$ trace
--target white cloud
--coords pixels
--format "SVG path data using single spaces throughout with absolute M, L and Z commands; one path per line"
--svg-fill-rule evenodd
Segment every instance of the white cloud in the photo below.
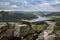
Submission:
M 16 5 L 11 5 L 12 8 L 18 8 L 18 6 Z
M 39 4 L 40 7 L 47 7 L 51 4 L 47 3 L 42 3 L 44 4 Z
M 8 2 L 0 2 L 0 5 L 10 5 L 10 3 Z
M 27 1 L 23 1 L 23 3 L 28 4 L 28 2 Z
M 52 3 L 51 2 L 51 6 L 53 4 L 60 4 L 60 1 L 56 1 Z
M 42 3 L 39 3 L 37 2 L 37 4 L 35 4 L 34 5 L 32 4 L 34 2 L 34 0 L 28 1 L 27 0 L 8 0 L 16 3 L 16 4 L 12 4 L 11 6 L 9 2 L 0 2 L 0 5 L 9 5 L 5 7 L 11 10 L 13 9 L 13 10 L 47 10 L 48 11 L 48 10 L 60 10 L 60 6 L 57 6 L 57 4 L 60 4 L 60 1 L 59 0 L 54 0 L 54 1 L 49 2 L 45 0 L 38 0 L 41 1 Z M 19 3 L 21 3 L 21 5 L 18 6 Z M 56 7 L 54 7 L 52 5 L 56 5 Z M 31 2 L 31 1 L 33 1 Z M 18 3 L 18 2 L 20 2 Z M 50 0 L 49 1 L 50 1 Z M 16 4 L 17 4 L 17 5 Z

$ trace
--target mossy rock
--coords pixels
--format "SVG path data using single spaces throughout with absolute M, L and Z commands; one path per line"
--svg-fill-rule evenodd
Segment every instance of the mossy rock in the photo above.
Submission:
M 30 27 L 26 26 L 28 27 L 21 27 L 20 30 L 20 35 L 23 36 L 24 36 L 30 33 L 34 33 L 34 30 L 30 29 Z

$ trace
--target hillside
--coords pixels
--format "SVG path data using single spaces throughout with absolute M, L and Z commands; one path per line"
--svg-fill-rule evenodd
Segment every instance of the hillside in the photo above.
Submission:
M 2 11 L 0 13 L 0 21 L 3 22 L 1 21 L 8 22 L 17 22 L 21 20 L 22 19 L 28 19 L 28 20 L 32 19 L 37 18 L 37 16 L 49 17 L 54 18 L 60 18 L 60 12 L 28 12 L 16 11 L 13 12 L 12 10 L 12 12 Z
M 53 12 L 46 15 L 47 16 L 60 16 L 60 12 Z
M 44 16 L 56 19 L 56 22 L 60 22 L 60 12 L 54 12 L 50 13 Z
M 32 19 L 36 18 L 36 16 L 32 14 L 26 14 L 19 12 L 9 12 L 1 11 L 0 14 L 0 19 L 1 23 L 2 21 L 6 22 L 4 21 L 9 22 L 17 22 L 21 20 L 22 19 Z

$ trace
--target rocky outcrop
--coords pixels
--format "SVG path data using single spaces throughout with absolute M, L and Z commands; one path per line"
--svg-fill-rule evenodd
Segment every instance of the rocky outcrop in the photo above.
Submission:
M 55 22 L 46 21 L 46 22 L 49 26 L 41 33 L 39 35 L 37 39 L 35 40 L 53 40 L 55 36 L 56 35 L 48 35 L 52 33 L 55 27 Z

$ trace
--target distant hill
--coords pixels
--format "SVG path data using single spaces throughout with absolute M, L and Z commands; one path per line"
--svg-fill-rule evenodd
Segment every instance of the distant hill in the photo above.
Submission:
M 44 16 L 49 17 L 47 16 L 51 17 L 51 16 L 55 18 L 55 17 L 59 16 L 60 19 L 60 12 L 38 12 L 40 11 L 36 12 L 29 12 L 17 11 L 13 11 L 9 12 L 5 11 L 0 11 L 0 22 L 4 21 L 5 22 L 18 22 L 22 19 L 28 19 L 28 20 L 37 18 L 37 16 L 41 16 L 46 17 Z
M 46 15 L 47 16 L 60 16 L 60 12 L 53 12 Z
M 55 19 L 56 19 L 56 21 L 60 22 L 60 12 L 54 12 L 50 13 L 44 16 L 49 17 Z
M 27 13 L 29 14 L 25 14 L 21 12 L 9 12 L 1 11 L 0 14 L 0 22 L 4 21 L 5 22 L 18 22 L 22 19 L 28 19 L 28 20 L 36 18 L 36 16 L 32 14 Z

